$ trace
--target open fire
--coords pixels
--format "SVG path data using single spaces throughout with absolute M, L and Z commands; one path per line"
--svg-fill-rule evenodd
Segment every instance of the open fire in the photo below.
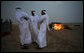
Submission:
M 62 23 L 54 22 L 53 22 L 49 24 L 49 27 L 50 29 L 59 30 L 65 29 L 72 30 L 69 26 Z
M 55 22 L 53 22 L 49 24 L 51 30 L 52 29 L 57 30 L 61 30 L 66 28 L 66 26 L 61 23 Z
M 53 24 L 53 27 L 51 27 L 55 30 L 60 30 L 64 29 L 64 26 L 61 24 Z

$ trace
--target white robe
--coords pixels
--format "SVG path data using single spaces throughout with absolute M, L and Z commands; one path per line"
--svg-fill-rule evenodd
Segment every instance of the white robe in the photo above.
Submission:
M 21 45 L 27 44 L 31 43 L 31 34 L 29 28 L 29 21 L 30 20 L 29 15 L 28 14 L 21 11 L 22 10 L 17 10 L 16 13 L 16 18 L 19 23 L 20 35 L 20 39 Z M 29 18 L 29 19 L 28 21 L 27 21 L 23 19 L 22 20 L 22 16 L 24 16 L 28 18 Z
M 33 41 L 37 43 L 38 43 L 38 39 L 37 38 L 39 30 L 38 29 L 38 21 L 39 19 L 37 15 L 29 17 L 31 18 L 31 28 L 33 35 L 32 33 L 33 37 L 32 35 L 33 38 Z
M 46 37 L 46 28 L 48 27 L 49 19 L 48 15 L 46 14 L 47 15 L 42 15 L 39 21 L 43 20 L 45 17 L 45 20 L 41 23 L 39 32 L 38 37 L 38 39 L 39 47 L 42 48 L 47 46 Z

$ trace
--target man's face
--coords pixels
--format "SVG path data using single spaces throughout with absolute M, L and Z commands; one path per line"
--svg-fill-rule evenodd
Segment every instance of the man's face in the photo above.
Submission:
M 42 15 L 46 14 L 42 11 L 41 14 Z
M 34 16 L 35 15 L 34 12 L 36 11 L 31 11 L 32 15 Z

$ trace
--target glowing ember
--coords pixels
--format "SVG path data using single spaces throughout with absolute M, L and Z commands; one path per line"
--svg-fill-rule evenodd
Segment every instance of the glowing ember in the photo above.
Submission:
M 60 30 L 65 28 L 61 25 L 63 24 L 53 24 L 53 27 L 51 27 L 55 30 Z

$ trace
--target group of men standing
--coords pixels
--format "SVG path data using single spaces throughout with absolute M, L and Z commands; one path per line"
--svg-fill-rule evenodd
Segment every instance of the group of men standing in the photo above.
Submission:
M 49 27 L 48 24 L 49 24 L 49 18 L 48 15 L 47 15 L 46 10 L 43 10 L 41 11 L 41 14 L 42 15 L 40 19 L 36 13 L 35 10 L 33 10 L 31 11 L 31 15 L 30 15 L 22 11 L 22 9 L 21 8 L 16 8 L 16 18 L 19 24 L 19 29 L 20 29 L 20 42 L 21 42 L 21 47 L 22 49 L 28 49 L 28 46 L 25 45 L 32 43 L 32 38 L 33 38 L 33 43 L 35 43 L 37 46 L 36 48 L 40 49 L 43 48 L 47 46 L 47 42 L 46 42 L 46 28 L 48 28 L 49 31 Z M 29 28 L 29 24 L 30 24 L 31 32 Z M 32 33 L 33 32 L 33 36 L 31 36 Z M 38 28 L 38 26 L 41 26 Z M 32 31 L 32 32 L 31 31 Z

